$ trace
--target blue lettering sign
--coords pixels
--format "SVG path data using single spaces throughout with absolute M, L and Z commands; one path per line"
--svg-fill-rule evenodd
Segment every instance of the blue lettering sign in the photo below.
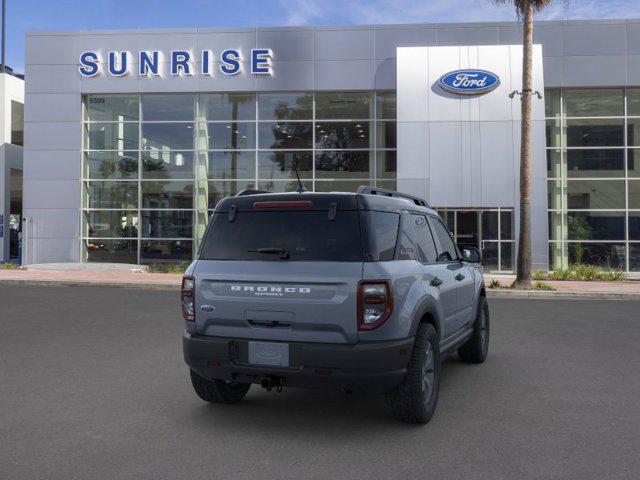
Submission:
M 272 51 L 269 49 L 251 49 L 251 73 L 258 75 L 272 75 L 272 64 L 271 66 Z
M 500 80 L 498 76 L 488 71 L 473 69 L 465 69 L 448 72 L 439 79 L 440 86 L 445 90 L 452 93 L 467 95 L 478 95 L 492 91 L 500 85 Z
M 171 52 L 171 75 L 192 75 L 191 68 L 190 63 L 191 56 L 189 52 L 180 50 Z
M 213 55 L 211 51 L 209 50 L 203 50 L 202 53 L 202 58 L 201 67 L 202 65 L 201 73 L 204 75 L 211 75 L 211 59 Z
M 139 75 L 143 76 L 148 74 L 155 75 L 159 75 L 159 51 L 153 51 L 149 52 L 145 51 L 141 51 L 139 54 Z
M 239 73 L 241 68 L 240 60 L 241 58 L 240 53 L 236 50 L 230 49 L 224 51 L 221 55 L 221 62 L 220 69 L 223 74 L 228 75 L 234 75 Z
M 80 63 L 81 65 L 79 69 L 81 75 L 88 77 L 96 76 L 99 72 L 98 59 L 98 55 L 93 52 L 83 52 L 80 57 Z
M 111 51 L 108 55 L 108 70 L 111 75 L 116 76 L 124 76 L 127 72 L 127 51 L 120 52 L 120 58 L 118 61 L 117 54 L 118 52 Z

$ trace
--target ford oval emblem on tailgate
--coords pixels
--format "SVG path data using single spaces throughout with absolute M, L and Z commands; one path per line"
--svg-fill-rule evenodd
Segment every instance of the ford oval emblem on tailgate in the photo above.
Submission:
M 215 309 L 215 307 L 210 305 L 202 305 L 201 308 L 202 311 L 207 312 L 213 312 Z

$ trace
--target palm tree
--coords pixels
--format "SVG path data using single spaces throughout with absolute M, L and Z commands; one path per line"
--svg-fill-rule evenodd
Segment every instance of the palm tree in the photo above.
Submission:
M 515 7 L 518 18 L 523 21 L 523 56 L 521 106 L 521 150 L 520 173 L 520 210 L 519 243 L 517 259 L 517 272 L 516 285 L 531 286 L 531 155 L 531 107 L 532 85 L 532 61 L 533 21 L 534 13 L 543 9 L 553 1 L 551 0 L 492 0 L 497 4 L 511 4 Z

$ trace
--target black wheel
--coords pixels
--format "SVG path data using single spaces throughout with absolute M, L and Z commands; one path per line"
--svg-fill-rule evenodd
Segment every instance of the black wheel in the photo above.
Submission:
M 472 336 L 458 350 L 458 354 L 461 360 L 466 363 L 474 363 L 479 364 L 484 362 L 487 357 L 489 346 L 490 323 L 489 310 L 485 297 L 480 296 L 476 319 Z
M 245 383 L 237 383 L 227 382 L 223 380 L 209 380 L 199 375 L 192 370 L 190 370 L 191 381 L 196 394 L 203 400 L 208 402 L 217 403 L 231 404 L 240 402 L 246 395 L 250 388 L 251 384 Z
M 411 423 L 424 424 L 428 423 L 434 414 L 436 407 L 439 389 L 441 368 L 439 344 L 437 332 L 432 325 L 423 323 L 419 325 L 413 349 L 407 370 L 407 374 L 402 384 L 393 391 L 388 394 L 388 400 L 395 417 L 402 421 Z

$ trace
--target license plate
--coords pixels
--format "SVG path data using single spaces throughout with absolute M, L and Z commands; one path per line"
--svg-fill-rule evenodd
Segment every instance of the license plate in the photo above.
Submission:
M 289 345 L 286 343 L 260 342 L 250 341 L 248 343 L 248 359 L 250 364 L 260 365 L 281 366 L 289 366 Z

